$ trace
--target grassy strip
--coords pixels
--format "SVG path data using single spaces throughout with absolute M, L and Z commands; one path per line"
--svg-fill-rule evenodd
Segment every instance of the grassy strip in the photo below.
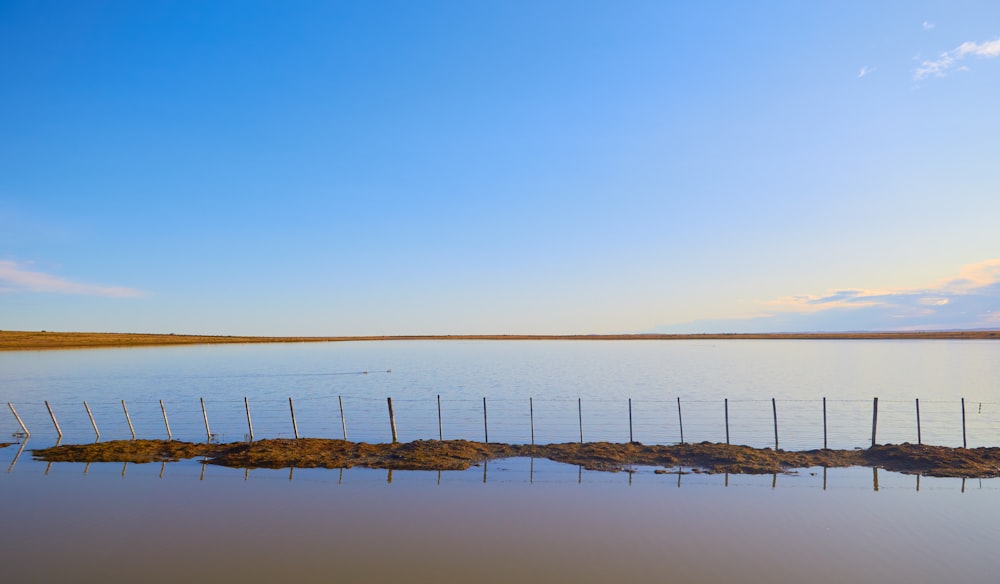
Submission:
M 824 340 L 895 339 L 1000 339 L 1000 331 L 951 331 L 844 333 L 746 334 L 632 334 L 610 335 L 436 335 L 368 336 L 289 337 L 228 336 L 120 333 L 0 331 L 0 350 L 31 350 L 174 345 L 295 342 L 385 341 L 392 340 L 610 340 L 725 340 L 752 339 L 820 339 Z
M 1000 476 L 1000 448 L 982 448 L 968 449 L 906 444 L 877 446 L 866 450 L 816 450 L 793 452 L 705 442 L 667 446 L 604 442 L 537 445 L 517 445 L 459 440 L 374 444 L 325 439 L 275 439 L 223 444 L 210 444 L 155 440 L 113 441 L 81 445 L 65 445 L 32 451 L 36 459 L 55 462 L 147 462 L 174 461 L 184 458 L 205 457 L 209 463 L 237 468 L 346 468 L 359 467 L 407 470 L 463 470 L 485 461 L 514 457 L 536 457 L 581 466 L 590 470 L 621 471 L 634 465 L 697 468 L 709 473 L 761 474 L 788 471 L 795 468 L 865 466 L 905 473 L 947 477 L 987 478 Z

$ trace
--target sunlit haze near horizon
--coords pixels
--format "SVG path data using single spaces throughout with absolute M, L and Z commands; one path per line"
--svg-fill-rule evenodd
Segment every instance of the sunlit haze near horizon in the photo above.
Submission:
M 965 329 L 1000 328 L 1000 114 L 1000 4 L 993 2 L 530 2 L 0 1 L 0 329 L 274 335 L 693 333 Z

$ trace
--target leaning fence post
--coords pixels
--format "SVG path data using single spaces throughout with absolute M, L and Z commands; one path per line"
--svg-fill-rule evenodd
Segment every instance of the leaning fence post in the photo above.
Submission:
M 392 441 L 394 443 L 398 442 L 397 432 L 392 403 L 391 398 L 392 397 L 388 397 L 387 400 L 389 417 L 390 421 Z
M 582 415 L 582 402 L 581 398 L 578 398 L 578 413 L 579 423 L 580 441 L 581 445 L 583 442 L 583 438 Z
M 200 398 L 201 406 L 206 432 L 206 442 L 211 442 L 211 435 L 207 413 L 205 406 L 204 398 Z
M 878 399 L 879 398 L 875 397 L 873 403 L 873 410 L 872 433 L 872 437 L 871 446 L 875 448 L 876 442 L 877 423 L 878 407 Z
M 244 399 L 249 431 L 249 440 L 250 442 L 254 441 L 254 435 L 249 405 L 247 396 Z
M 11 411 L 17 420 L 23 431 L 26 437 L 30 437 L 30 433 L 26 427 L 22 420 L 18 414 L 12 403 L 8 402 L 8 405 Z
M 916 398 L 916 417 L 918 440 L 918 445 L 922 445 L 920 412 L 919 399 L 920 398 Z
M 772 405 L 774 424 L 775 446 L 776 451 L 779 449 L 778 432 L 777 416 L 776 409 L 776 402 L 775 398 L 772 398 Z
M 342 423 L 343 437 L 344 440 L 347 441 L 346 423 L 344 413 L 343 405 L 342 400 L 342 396 L 338 395 L 338 399 L 340 410 L 340 414 Z
M 88 415 L 96 434 L 97 439 L 101 438 L 100 437 L 100 433 L 95 420 L 89 407 L 88 403 L 84 400 L 84 405 Z
M 437 398 L 437 408 L 439 427 L 439 441 L 443 441 L 443 427 L 442 422 L 441 403 L 440 396 L 438 393 Z
M 681 406 L 680 398 L 677 396 L 677 404 L 679 424 L 680 438 L 681 444 L 685 443 L 684 439 Z
M 52 409 L 47 401 L 44 401 L 45 405 L 56 429 L 59 437 L 62 438 L 63 434 L 57 420 Z
M 731 444 L 730 443 L 729 419 L 728 412 L 728 400 L 726 397 L 724 400 L 725 419 L 726 441 L 727 445 Z
M 168 441 L 172 441 L 172 433 L 170 428 L 169 423 L 163 402 L 159 399 L 159 404 L 161 408 L 166 429 L 168 436 Z
M 294 435 L 295 439 L 299 439 L 299 435 L 294 409 L 293 401 L 291 397 L 289 397 L 289 404 L 291 417 L 293 428 Z
M 487 416 L 486 397 L 483 397 L 483 403 L 484 425 L 484 443 L 488 443 L 488 431 Z
M 964 396 L 961 400 L 962 420 L 963 448 L 967 448 L 966 425 L 965 403 Z
M 132 436 L 132 440 L 135 440 L 135 433 L 134 428 L 131 421 L 130 416 L 128 411 L 124 400 L 121 400 L 122 405 L 126 420 L 128 424 Z

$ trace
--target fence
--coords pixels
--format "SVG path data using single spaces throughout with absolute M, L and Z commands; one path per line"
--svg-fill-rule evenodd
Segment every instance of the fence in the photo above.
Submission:
M 854 448 L 884 443 L 911 443 L 969 447 L 1000 445 L 1000 404 L 993 402 L 894 400 L 747 400 L 620 399 L 452 398 L 438 395 L 427 398 L 396 399 L 349 395 L 296 399 L 269 398 L 185 401 L 125 400 L 67 403 L 32 402 L 8 403 L 14 439 L 27 438 L 32 433 L 76 440 L 85 435 L 98 439 L 158 438 L 226 442 L 267 438 L 337 438 L 363 442 L 410 441 L 420 439 L 460 439 L 514 443 L 595 442 L 641 442 L 647 444 L 673 444 L 705 441 L 787 449 Z

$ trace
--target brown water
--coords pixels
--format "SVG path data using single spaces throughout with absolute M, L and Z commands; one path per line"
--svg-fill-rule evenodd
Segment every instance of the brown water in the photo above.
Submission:
M 993 582 L 1000 562 L 994 553 L 1000 543 L 1000 482 L 922 478 L 918 488 L 916 477 L 862 469 L 837 469 L 804 471 L 796 476 L 655 475 L 650 468 L 630 474 L 593 473 L 546 461 L 509 460 L 462 472 L 393 472 L 361 469 L 274 471 L 205 467 L 192 461 L 160 465 L 39 463 L 23 457 L 0 478 L 3 519 L 0 549 L 4 582 L 344 581 L 349 582 L 583 582 L 652 581 L 707 582 Z M 8 469 L 15 449 L 0 450 L 0 463 Z

